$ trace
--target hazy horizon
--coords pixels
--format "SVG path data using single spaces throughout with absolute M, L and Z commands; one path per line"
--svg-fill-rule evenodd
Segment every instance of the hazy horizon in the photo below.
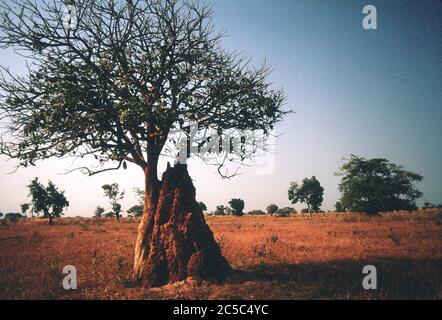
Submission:
M 342 158 L 354 154 L 368 158 L 385 158 L 425 177 L 417 186 L 424 194 L 423 199 L 436 203 L 442 202 L 442 151 L 440 139 L 442 135 L 442 82 L 442 21 L 442 2 L 434 1 L 425 2 L 401 1 L 400 5 L 383 1 L 369 1 L 378 9 L 378 30 L 363 30 L 362 25 L 362 7 L 368 3 L 364 1 L 265 1 L 225 0 L 213 2 L 215 28 L 228 31 L 223 43 L 225 48 L 242 52 L 253 57 L 253 63 L 258 64 L 265 59 L 274 70 L 271 79 L 276 89 L 283 87 L 288 99 L 287 107 L 294 109 L 277 128 L 276 132 L 283 135 L 277 140 L 275 170 L 272 175 L 265 176 L 257 175 L 254 167 L 242 167 L 240 176 L 225 181 L 215 174 L 216 169 L 192 160 L 189 167 L 197 192 L 197 199 L 206 203 L 210 212 L 219 204 L 226 205 L 231 198 L 245 199 L 246 210 L 263 209 L 270 203 L 275 203 L 281 207 L 291 206 L 286 194 L 290 181 L 300 181 L 306 177 L 316 176 L 325 188 L 322 210 L 333 210 L 339 195 L 338 189 L 339 177 L 333 175 L 343 163 Z M 124 212 L 138 201 L 131 189 L 143 186 L 143 173 L 138 167 L 130 165 L 126 171 L 108 172 L 90 178 L 78 172 L 65 175 L 59 174 L 72 167 L 72 159 L 52 159 L 37 163 L 36 167 L 19 169 L 15 174 L 9 174 L 17 163 L 0 155 L 0 212 L 20 212 L 19 203 L 30 202 L 26 186 L 35 176 L 44 182 L 51 180 L 66 193 L 70 206 L 67 212 L 69 216 L 91 216 L 97 204 L 109 208 L 108 200 L 103 196 L 102 184 L 117 182 L 127 192 L 122 204 Z M 0 65 L 9 66 L 13 73 L 24 74 L 24 60 L 10 50 L 0 50 Z M 294 206 L 299 210 L 306 206 L 302 204 Z

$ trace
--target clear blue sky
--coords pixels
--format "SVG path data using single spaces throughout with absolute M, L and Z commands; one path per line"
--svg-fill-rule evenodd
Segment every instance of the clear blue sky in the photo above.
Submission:
M 333 175 L 342 163 L 342 158 L 352 153 L 366 157 L 384 157 L 424 176 L 425 180 L 418 185 L 430 202 L 442 202 L 442 58 L 442 1 L 368 1 L 218 0 L 212 1 L 215 14 L 214 22 L 217 28 L 226 30 L 228 36 L 224 41 L 225 47 L 252 55 L 256 64 L 265 59 L 275 70 L 271 78 L 277 88 L 283 87 L 288 97 L 288 104 L 296 113 L 289 115 L 277 130 L 283 134 L 277 141 L 275 173 L 268 176 L 258 176 L 254 168 L 243 168 L 242 175 L 226 182 L 216 176 L 215 169 L 194 161 L 190 168 L 197 190 L 198 198 L 207 203 L 210 211 L 218 204 L 226 204 L 231 197 L 241 197 L 246 201 L 246 209 L 264 209 L 270 202 L 283 206 L 289 205 L 286 192 L 290 181 L 301 180 L 305 177 L 315 175 L 325 187 L 324 210 L 332 209 L 339 196 L 337 188 L 339 179 Z M 48 160 L 33 168 L 23 169 L 12 175 L 7 175 L 15 163 L 0 156 L 0 212 L 19 211 L 19 203 L 26 202 L 26 184 L 37 175 L 44 181 L 51 179 L 65 191 L 71 203 L 68 215 L 91 215 L 95 206 L 107 204 L 100 187 L 103 183 L 119 182 L 129 196 L 123 201 L 123 208 L 127 209 L 136 201 L 131 191 L 133 187 L 142 185 L 143 177 L 140 169 L 133 167 L 126 171 L 107 173 L 92 178 L 76 173 L 60 176 L 72 161 Z M 367 4 L 376 5 L 378 12 L 378 30 L 367 31 L 362 28 L 362 7 Z M 0 62 L 18 73 L 23 71 L 23 61 L 8 51 L 0 51 Z

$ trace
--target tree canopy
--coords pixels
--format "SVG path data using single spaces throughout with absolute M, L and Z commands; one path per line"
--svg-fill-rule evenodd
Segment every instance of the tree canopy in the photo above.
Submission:
M 63 210 L 69 206 L 69 203 L 66 198 L 63 191 L 59 191 L 55 185 L 50 181 L 46 187 L 38 181 L 38 178 L 34 178 L 28 186 L 29 190 L 29 194 L 32 198 L 32 211 L 36 213 L 43 213 L 44 217 L 49 219 L 49 224 L 52 224 L 53 217 L 54 218 L 60 217 L 63 213 Z
M 318 212 L 321 205 L 322 205 L 324 189 L 314 175 L 312 178 L 305 178 L 300 186 L 295 182 L 291 182 L 288 192 L 288 197 L 292 204 L 295 204 L 299 202 L 307 204 L 309 213 L 313 210 L 314 212 Z
M 109 213 L 114 216 L 115 216 L 117 220 L 119 220 L 121 211 L 121 205 L 118 201 L 123 199 L 125 194 L 124 190 L 122 191 L 119 190 L 119 186 L 116 182 L 112 184 L 106 184 L 102 186 L 103 192 L 104 190 L 104 195 L 109 199 L 112 207 L 112 211 Z
M 424 195 L 414 186 L 414 182 L 419 182 L 423 180 L 423 176 L 403 169 L 403 167 L 381 158 L 367 159 L 353 155 L 349 158 L 336 175 L 343 177 L 338 187 L 342 194 L 339 204 L 341 210 L 356 212 L 364 212 L 370 214 L 376 214 L 380 212 L 387 212 L 397 210 L 412 210 L 417 209 L 415 201 Z
M 232 210 L 232 214 L 236 216 L 243 216 L 244 214 L 243 209 L 244 211 L 245 204 L 244 200 L 238 198 L 234 198 L 229 201 L 229 204 Z
M 176 129 L 189 134 L 189 121 L 198 121 L 198 129 L 212 129 L 217 133 L 230 131 L 231 136 L 241 130 L 261 130 L 267 135 L 286 112 L 282 110 L 285 100 L 283 93 L 272 89 L 266 79 L 270 72 L 266 66 L 252 67 L 248 58 L 239 54 L 223 50 L 220 45 L 223 35 L 215 33 L 211 19 L 213 11 L 207 6 L 184 0 L 147 1 L 117 0 L 76 0 L 68 18 L 63 2 L 43 0 L 37 4 L 31 0 L 18 1 L 13 0 L 0 3 L 0 47 L 13 48 L 25 55 L 30 63 L 27 76 L 17 77 L 6 68 L 2 68 L 0 87 L 3 91 L 0 100 L 1 116 L 10 123 L 1 145 L 2 153 L 19 160 L 21 166 L 34 165 L 36 161 L 52 157 L 76 156 L 80 157 L 93 156 L 98 160 L 97 167 L 83 167 L 84 171 L 89 174 L 126 167 L 128 161 L 143 167 L 156 166 L 159 154 L 176 157 L 181 149 L 170 136 Z M 112 161 L 116 166 L 105 166 Z M 241 160 L 250 154 L 243 153 Z M 67 17 L 71 23 L 66 27 Z

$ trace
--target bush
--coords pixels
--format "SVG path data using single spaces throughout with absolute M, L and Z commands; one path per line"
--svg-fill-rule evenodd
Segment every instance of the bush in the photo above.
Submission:
M 308 208 L 303 208 L 301 211 L 302 215 L 303 214 L 309 213 L 309 212 Z
M 264 211 L 260 210 L 253 210 L 249 212 L 248 215 L 265 215 L 266 213 Z
M 94 212 L 94 216 L 99 218 L 104 214 L 105 210 L 103 207 L 99 206 L 97 206 Z
M 6 220 L 14 222 L 19 220 L 23 218 L 23 216 L 19 213 L 7 213 L 5 216 L 5 220 Z
M 298 213 L 297 212 L 296 209 L 291 207 L 284 207 L 286 208 L 282 208 L 278 210 L 277 209 L 277 213 L 289 215 Z
M 281 210 L 278 210 L 277 212 L 273 214 L 273 217 L 290 217 L 290 214 L 285 212 Z
M 216 211 L 214 213 L 215 216 L 222 216 L 226 214 L 226 210 L 227 208 L 223 205 L 219 205 L 216 207 Z
M 143 205 L 135 205 L 128 209 L 127 211 L 128 215 L 135 217 L 139 217 L 143 215 L 144 207 Z
M 275 204 L 271 204 L 266 208 L 267 214 L 273 215 L 271 214 L 273 214 L 277 212 L 278 210 L 278 206 Z

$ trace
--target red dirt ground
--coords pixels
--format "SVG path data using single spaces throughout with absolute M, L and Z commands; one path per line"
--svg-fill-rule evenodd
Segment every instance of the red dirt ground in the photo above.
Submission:
M 389 213 L 375 218 L 354 214 L 321 214 L 310 218 L 304 215 L 296 215 L 289 218 L 275 218 L 266 216 L 224 217 L 208 217 L 207 221 L 212 229 L 224 255 L 235 270 L 231 277 L 223 283 L 209 283 L 190 280 L 156 289 L 132 288 L 130 280 L 133 256 L 133 246 L 137 230 L 137 219 L 124 219 L 119 222 L 107 219 L 67 218 L 57 220 L 55 226 L 48 226 L 44 220 L 35 219 L 13 223 L 0 222 L 0 299 L 409 299 L 442 299 L 442 210 L 428 210 L 411 213 Z M 376 266 L 378 275 L 378 291 L 365 291 L 362 287 L 362 267 L 369 264 Z M 78 273 L 78 290 L 65 291 L 61 284 L 64 277 L 62 270 L 65 265 L 75 265 Z

